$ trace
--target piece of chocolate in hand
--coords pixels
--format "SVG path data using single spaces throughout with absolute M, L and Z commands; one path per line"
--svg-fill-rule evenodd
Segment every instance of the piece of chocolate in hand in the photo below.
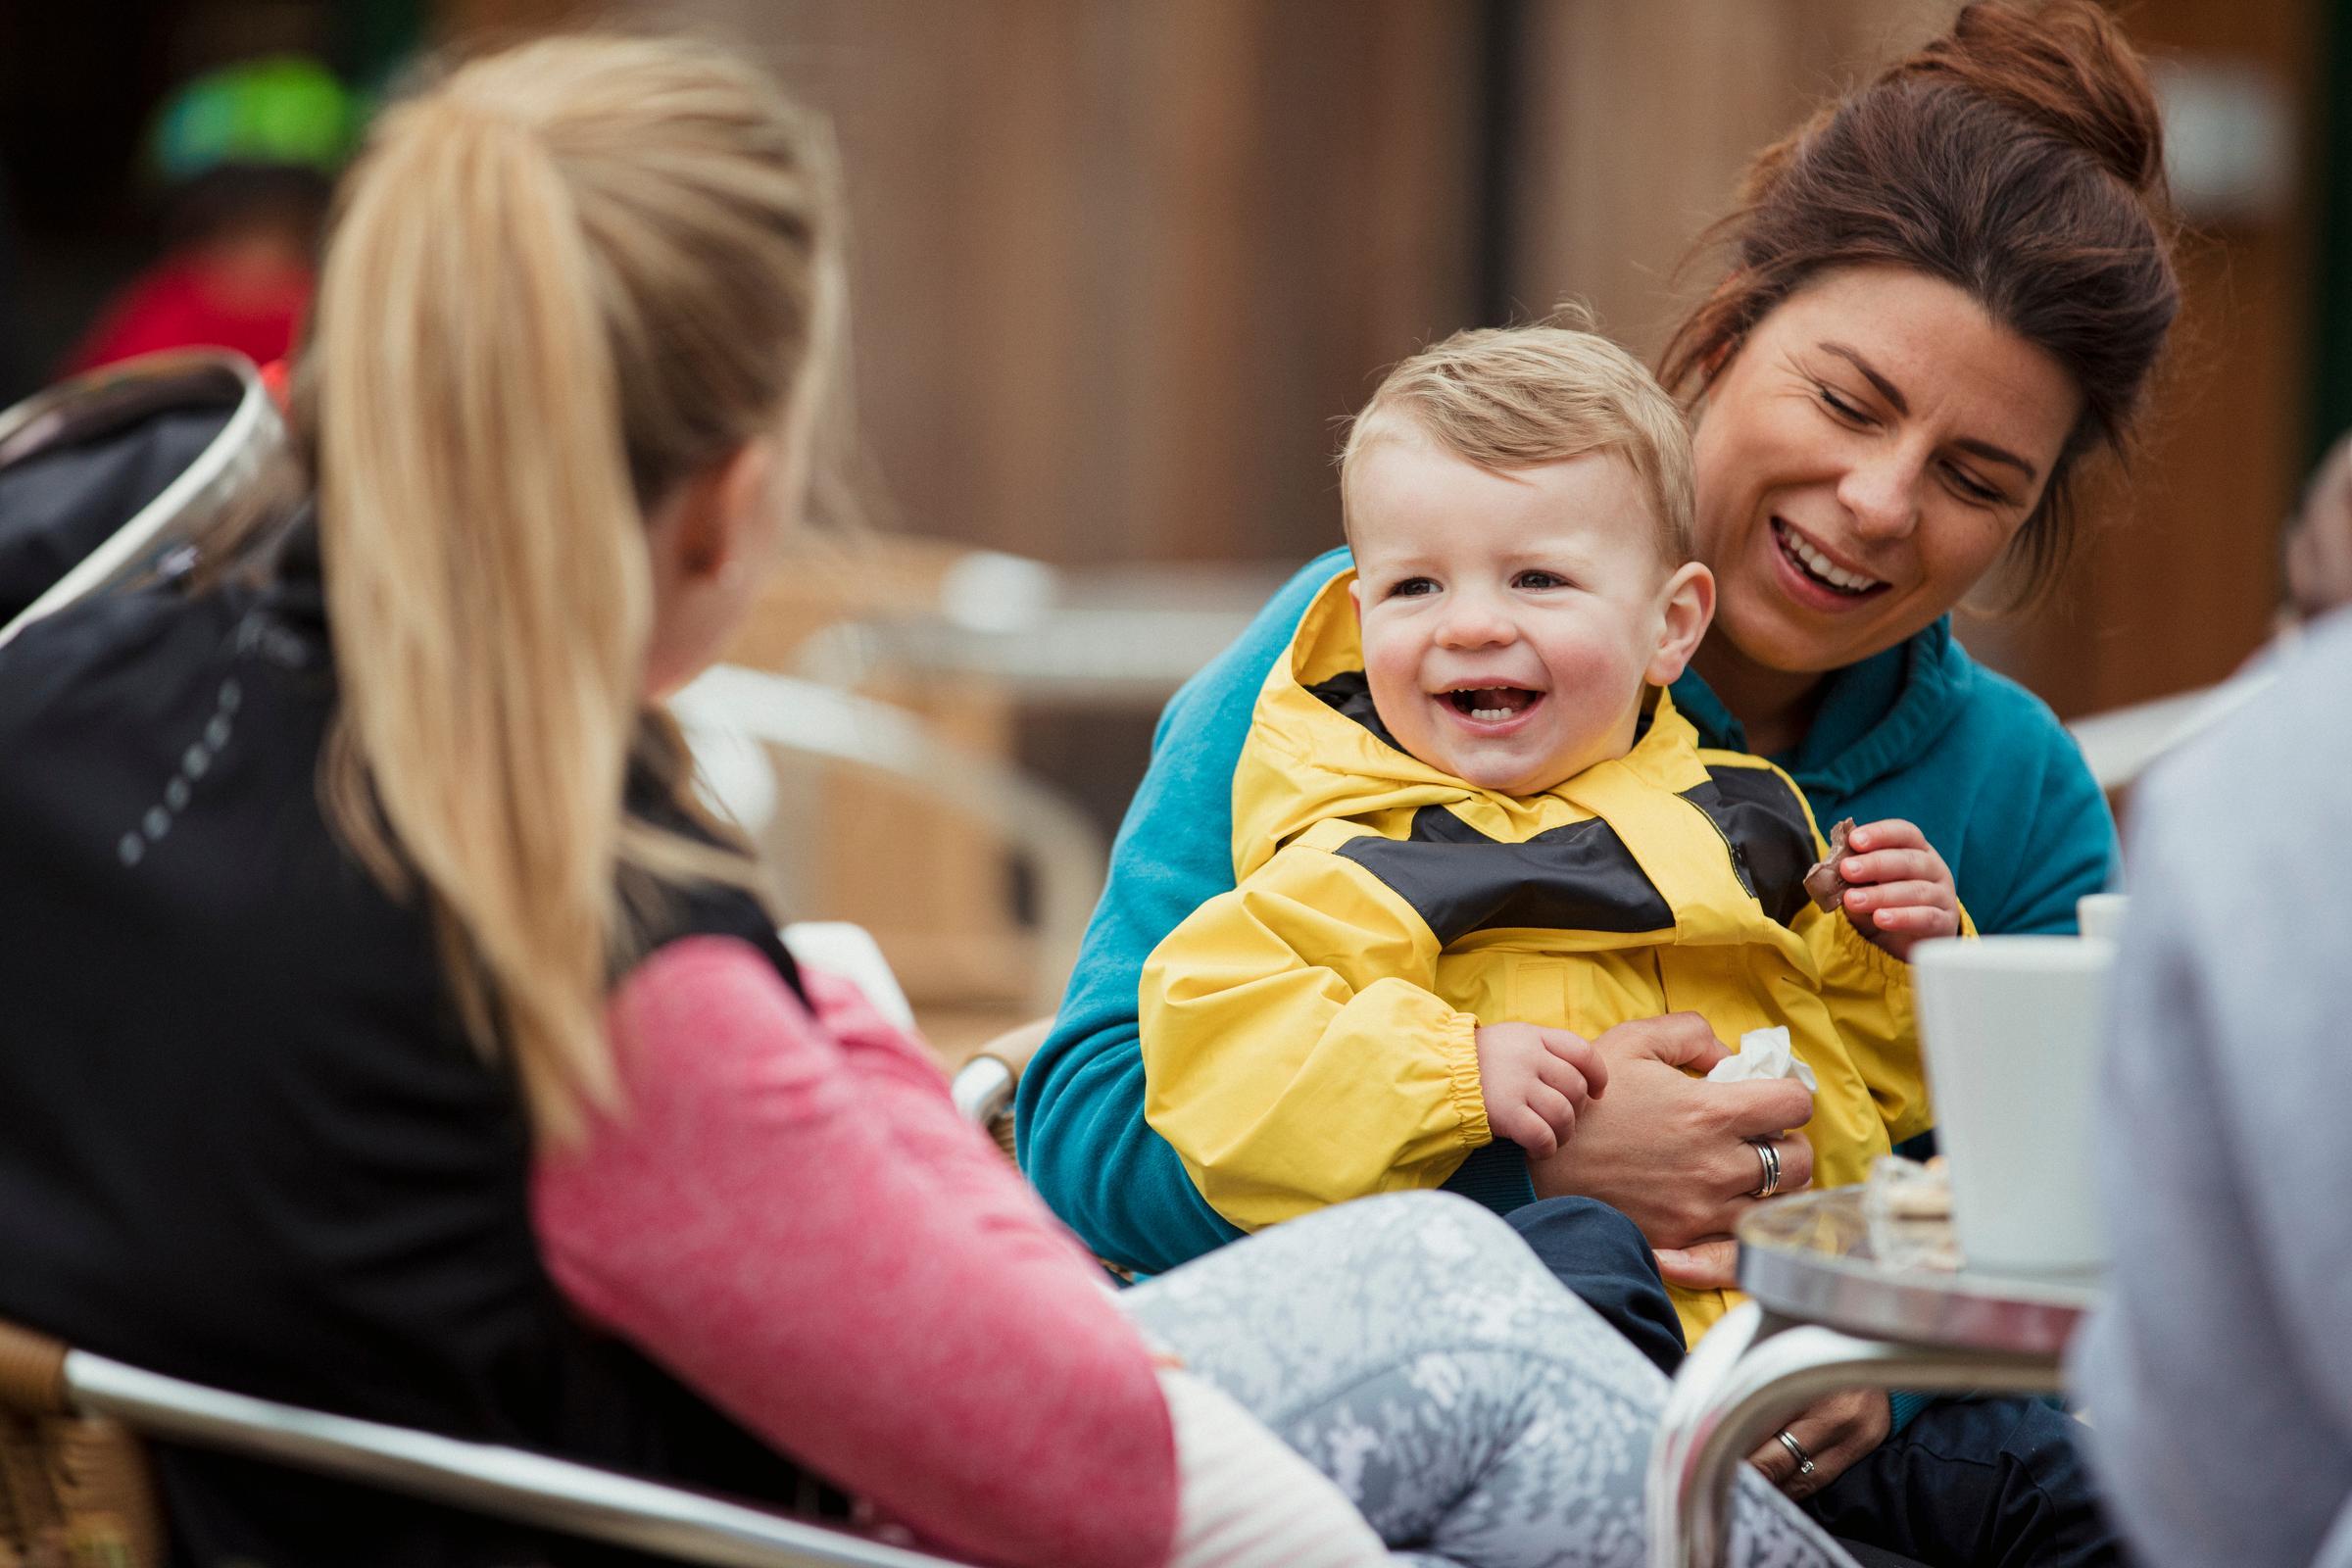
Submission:
M 1849 816 L 1836 823 L 1830 833 L 1827 858 L 1813 866 L 1804 876 L 1803 885 L 1816 906 L 1825 912 L 1831 912 L 1839 907 L 1845 884 L 1838 868 L 1849 853 L 1847 837 L 1856 824 Z

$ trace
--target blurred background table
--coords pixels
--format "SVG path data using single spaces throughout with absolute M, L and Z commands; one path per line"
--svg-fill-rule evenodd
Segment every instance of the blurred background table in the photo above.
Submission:
M 1054 1010 L 1102 882 L 1110 832 L 1125 805 L 1125 785 L 1095 798 L 1066 787 L 1086 757 L 1132 750 L 1137 774 L 1154 717 L 1169 696 L 1247 626 L 1293 566 L 1119 566 L 1070 570 L 1022 557 L 902 533 L 802 539 L 726 655 L 733 668 L 713 670 L 679 700 L 707 770 L 731 812 L 761 846 L 778 906 L 790 919 L 852 923 L 871 933 L 912 1004 L 921 1029 L 951 1067 L 998 1033 Z

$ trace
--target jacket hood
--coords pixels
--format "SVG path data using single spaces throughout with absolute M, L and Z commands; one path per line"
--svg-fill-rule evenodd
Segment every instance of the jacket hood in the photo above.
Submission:
M 1535 832 L 1546 799 L 1559 798 L 1581 806 L 1587 783 L 1614 769 L 1631 769 L 1649 783 L 1676 793 L 1705 781 L 1705 770 L 1695 761 L 1696 733 L 1663 690 L 1656 692 L 1628 756 L 1595 765 L 1537 797 L 1522 800 L 1471 785 L 1420 760 L 1397 747 L 1377 715 L 1365 678 L 1356 613 L 1348 591 L 1356 576 L 1347 570 L 1328 583 L 1310 604 L 1288 650 L 1271 667 L 1253 710 L 1251 732 L 1235 775 L 1233 854 L 1237 877 L 1246 877 L 1291 839 L 1320 820 L 1395 810 L 1470 805 L 1502 815 L 1517 836 Z

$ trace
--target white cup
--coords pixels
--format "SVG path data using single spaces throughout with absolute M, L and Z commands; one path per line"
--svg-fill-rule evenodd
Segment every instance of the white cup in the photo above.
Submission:
M 2091 1160 L 2094 1089 L 2113 944 L 2104 940 L 2023 935 L 1928 942 L 1913 950 L 1922 1043 L 1936 1118 L 1938 1145 L 1950 1164 L 1956 1237 L 1970 1267 L 2062 1272 L 2097 1267 L 2108 1257 Z
M 2078 903 L 2079 931 L 2082 936 L 2113 942 L 2120 940 L 2129 906 L 2129 895 L 2124 893 L 2099 893 L 2082 896 Z

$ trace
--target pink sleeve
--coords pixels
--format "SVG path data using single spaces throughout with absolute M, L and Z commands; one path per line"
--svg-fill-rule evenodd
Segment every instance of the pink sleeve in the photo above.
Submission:
M 844 982 L 808 974 L 813 1019 L 756 950 L 734 939 L 697 936 L 662 949 L 627 977 L 609 1006 L 628 1108 L 595 1126 L 584 1150 L 543 1157 L 534 1176 L 534 1218 L 551 1275 L 580 1310 L 635 1345 L 754 1432 L 944 1549 L 1004 1564 L 1151 1565 L 1164 1559 L 1176 1522 L 1176 1466 L 1169 1417 L 1144 1344 L 1104 1292 L 1102 1275 L 982 1135 L 955 1112 L 938 1066 Z

